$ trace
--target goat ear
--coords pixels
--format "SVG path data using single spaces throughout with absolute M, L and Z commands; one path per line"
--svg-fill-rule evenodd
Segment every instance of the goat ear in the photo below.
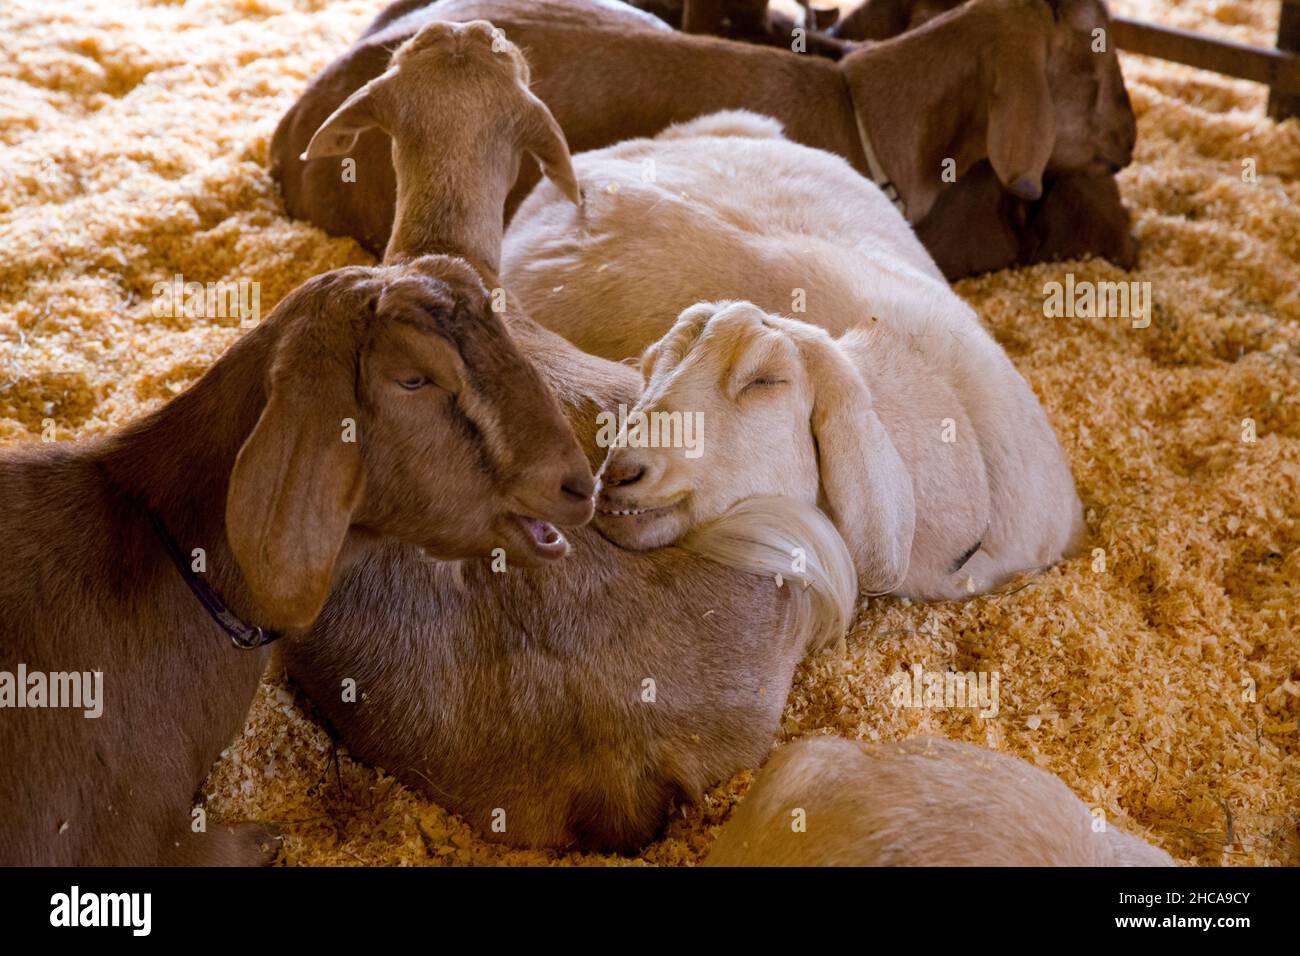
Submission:
M 988 111 L 987 151 L 992 166 L 1002 184 L 1013 194 L 1024 200 L 1037 200 L 1042 194 L 1042 177 L 1055 144 L 1055 121 L 1053 104 L 1047 74 L 1047 42 L 1032 42 L 1027 47 L 1000 41 L 992 51 L 991 75 L 986 78 Z
M 357 420 L 353 375 L 337 361 L 301 364 L 315 367 L 312 382 L 284 367 L 273 372 L 269 399 L 258 422 L 238 454 L 229 482 L 226 507 L 226 531 L 231 550 L 264 620 L 279 629 L 304 629 L 314 621 L 330 592 L 335 564 L 364 487 L 361 454 L 354 435 L 345 434 L 346 419 Z
M 534 93 L 524 90 L 526 104 L 522 120 L 522 148 L 533 156 L 539 164 L 543 173 L 576 205 L 580 204 L 581 196 L 566 139 L 558 123 L 551 112 Z
M 908 572 L 915 525 L 915 505 L 911 478 L 890 438 L 873 409 L 870 390 L 850 360 L 828 336 L 819 333 L 803 339 L 800 349 L 807 377 L 813 388 L 812 431 L 817 444 L 822 497 L 829 516 L 843 537 L 855 562 L 860 589 L 869 594 L 887 593 L 898 588 Z
M 350 95 L 317 129 L 300 158 L 303 162 L 324 157 L 345 155 L 353 149 L 361 134 L 380 125 L 375 108 L 373 93 L 376 80 L 372 80 Z

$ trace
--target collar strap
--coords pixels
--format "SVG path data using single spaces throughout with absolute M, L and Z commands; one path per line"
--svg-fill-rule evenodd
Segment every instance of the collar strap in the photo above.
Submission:
M 242 649 L 257 649 L 278 640 L 282 635 L 278 632 L 247 624 L 227 608 L 217 592 L 200 575 L 193 571 L 181 549 L 158 515 L 144 503 L 139 503 L 148 516 L 158 537 L 183 580 L 214 622 L 229 635 L 235 647 Z
M 853 114 L 861 148 L 863 152 L 871 179 L 906 219 L 907 215 L 906 206 L 898 190 L 886 173 L 875 151 L 861 114 L 856 106 L 852 89 L 846 77 L 844 81 L 851 110 Z

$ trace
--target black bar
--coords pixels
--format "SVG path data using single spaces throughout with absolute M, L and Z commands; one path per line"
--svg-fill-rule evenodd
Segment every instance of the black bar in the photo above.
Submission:
M 203 944 L 204 951 L 225 940 L 263 948 L 281 939 L 299 946 L 318 939 L 332 947 L 352 938 L 377 946 L 500 943 L 503 935 L 519 932 L 535 946 L 581 940 L 657 939 L 662 943 L 697 942 L 715 932 L 735 941 L 784 927 L 809 941 L 832 928 L 867 947 L 903 931 L 912 951 L 943 951 L 953 943 L 1068 940 L 1072 945 L 1095 938 L 1185 941 L 1195 935 L 1229 947 L 1261 931 L 1271 940 L 1293 934 L 1295 872 L 1279 869 L 1053 870 L 751 870 L 669 869 L 630 866 L 613 868 L 338 870 L 0 870 L 0 913 L 10 939 L 80 935 L 81 941 L 133 942 L 132 927 L 53 927 L 60 893 L 69 899 L 74 884 L 84 907 L 88 893 L 149 893 L 149 938 Z M 1248 926 L 1213 925 L 1214 921 L 1242 919 Z M 1185 925 L 1192 919 L 1213 921 L 1209 928 Z M 1134 918 L 1154 925 L 1118 925 Z

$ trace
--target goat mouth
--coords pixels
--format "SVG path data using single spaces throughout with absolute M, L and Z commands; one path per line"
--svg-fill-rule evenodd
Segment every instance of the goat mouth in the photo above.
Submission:
M 547 560 L 552 560 L 564 557 L 568 553 L 569 546 L 565 537 L 555 526 L 546 521 L 522 514 L 514 514 L 512 517 L 523 533 L 524 538 L 530 549 L 537 557 Z
M 595 527 L 605 538 L 621 548 L 632 550 L 647 550 L 672 544 L 685 532 L 687 500 L 685 496 L 662 505 L 649 505 L 598 500 L 596 508 Z
M 664 510 L 664 507 L 654 508 L 605 509 L 598 509 L 601 515 L 607 517 L 620 517 L 639 516 L 653 513 L 659 511 Z
M 596 506 L 596 512 L 603 520 L 634 517 L 652 517 L 675 508 L 681 503 L 681 499 L 662 505 L 641 507 L 634 505 L 627 505 L 623 507 L 616 507 L 610 502 L 598 502 Z

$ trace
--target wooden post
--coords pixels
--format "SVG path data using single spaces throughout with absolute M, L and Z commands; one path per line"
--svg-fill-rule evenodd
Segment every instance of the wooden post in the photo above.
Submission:
M 1300 55 L 1284 49 L 1265 48 L 1207 36 L 1193 32 L 1115 16 L 1112 22 L 1112 34 L 1117 45 L 1132 52 L 1148 55 L 1268 85 L 1275 94 L 1293 97 L 1300 96 Z M 1287 0 L 1282 10 L 1293 18 L 1300 9 Z
M 1280 15 L 1277 49 L 1281 51 L 1300 53 L 1300 4 L 1294 0 L 1283 0 Z M 1300 117 L 1300 91 L 1284 92 L 1275 88 L 1271 90 L 1268 109 L 1271 117 L 1279 121 L 1292 117 Z

